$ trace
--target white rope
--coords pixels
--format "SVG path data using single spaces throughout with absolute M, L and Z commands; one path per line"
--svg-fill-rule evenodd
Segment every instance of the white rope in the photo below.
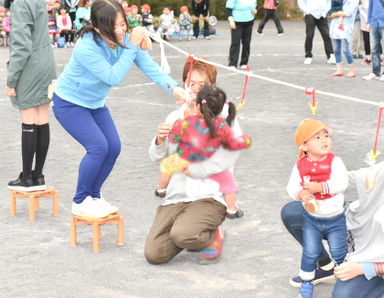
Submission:
M 225 69 L 229 71 L 234 72 L 245 75 L 262 80 L 281 85 L 305 91 L 306 87 L 301 86 L 283 81 L 266 77 L 264 76 L 253 74 L 253 73 L 230 68 L 221 64 L 215 63 L 216 62 L 206 60 L 193 56 L 195 60 L 201 61 L 219 68 Z M 344 100 L 350 101 L 358 103 L 366 104 L 380 107 L 384 104 L 380 102 L 376 102 L 338 94 L 330 92 L 323 91 L 316 89 L 316 93 L 319 94 Z M 192 55 L 184 51 L 172 44 L 168 42 L 161 39 L 160 44 L 160 49 L 164 44 L 170 47 L 186 56 L 190 56 Z M 156 39 L 152 37 L 153 33 L 150 36 L 157 41 Z

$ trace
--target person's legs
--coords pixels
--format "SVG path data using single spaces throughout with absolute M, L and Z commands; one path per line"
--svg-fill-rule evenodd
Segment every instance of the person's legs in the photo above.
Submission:
M 197 17 L 196 15 L 197 19 L 197 21 L 195 17 L 194 19 L 194 22 L 193 27 L 194 37 L 197 38 L 198 38 L 200 29 L 199 24 L 199 19 L 200 13 Z
M 108 142 L 95 120 L 91 110 L 60 99 L 54 93 L 54 103 L 53 110 L 56 117 L 65 130 L 83 146 L 87 152 L 80 164 L 79 169 L 78 183 L 74 202 L 80 204 L 88 196 L 92 196 L 92 189 L 105 161 L 108 151 Z
M 278 34 L 280 34 L 284 33 L 283 27 L 282 27 L 278 12 L 277 8 L 276 10 L 275 8 L 273 11 L 272 9 L 272 14 L 273 18 Z
M 270 17 L 270 14 L 268 9 L 264 9 L 264 15 L 262 19 L 261 19 L 258 27 L 257 32 L 261 34 L 263 30 L 265 25 L 268 21 Z
M 243 28 L 242 23 L 240 23 L 236 22 L 236 29 L 231 29 L 231 43 L 229 57 L 229 66 L 233 66 L 237 68 L 240 49 L 240 42 L 243 30 Z
M 303 250 L 301 263 L 300 276 L 303 280 L 308 281 L 312 280 L 315 276 L 316 262 L 321 253 L 322 247 L 322 242 L 323 236 L 320 230 L 320 226 L 317 220 L 306 214 L 304 214 L 303 233 Z
M 218 226 L 224 221 L 226 208 L 224 205 L 212 199 L 201 199 L 187 204 L 176 218 L 170 231 L 170 237 L 177 247 L 192 250 L 199 251 L 207 247 L 213 239 Z
M 354 24 L 354 27 L 350 44 L 350 47 L 352 55 L 356 58 L 358 58 L 359 52 L 359 41 L 361 32 L 360 25 L 360 21 L 358 20 L 356 20 Z
M 209 18 L 208 16 L 204 16 L 204 36 L 205 38 L 209 37 L 210 33 L 209 32 Z
M 311 58 L 313 57 L 312 52 L 313 44 L 313 40 L 315 31 L 314 31 L 316 26 L 315 22 L 315 18 L 311 15 L 306 15 L 305 18 L 306 31 L 305 46 L 305 58 Z
M 170 233 L 173 224 L 176 217 L 183 209 L 187 203 L 178 203 L 165 206 L 158 206 L 154 220 L 145 242 L 144 254 L 147 261 L 152 264 L 159 264 L 168 262 L 175 256 L 182 251 L 182 248 L 178 247 L 171 238 Z
M 347 246 L 346 242 L 347 236 L 346 219 L 344 213 L 324 222 L 324 232 L 328 240 L 329 248 L 332 257 L 337 264 L 341 264 L 344 260 L 347 253 Z
M 378 276 L 371 279 L 367 280 L 365 276 L 361 275 L 347 281 L 342 281 L 338 279 L 335 285 L 332 295 L 335 298 L 382 298 L 384 294 L 384 279 Z
M 317 19 L 317 23 L 316 25 L 320 32 L 324 43 L 324 48 L 326 53 L 327 59 L 329 59 L 331 54 L 333 54 L 333 51 L 332 42 L 329 35 L 329 31 L 328 22 L 326 18 L 321 17 L 318 21 Z
M 297 201 L 291 201 L 284 206 L 281 211 L 281 218 L 283 223 L 287 230 L 297 241 L 303 247 L 303 233 L 302 233 L 304 209 L 301 202 Z M 330 263 L 331 261 L 326 250 L 322 245 L 322 250 L 319 258 L 318 259 L 318 263 L 319 267 L 324 266 Z
M 336 61 L 336 70 L 335 72 L 330 75 L 332 76 L 341 76 L 343 75 L 342 62 L 342 56 L 341 51 L 342 41 L 339 39 L 332 39 L 333 46 L 334 50 L 334 53 Z
M 343 50 L 345 56 L 347 60 L 349 68 L 349 71 L 348 74 L 344 77 L 349 78 L 355 77 L 354 62 L 354 60 L 352 54 L 350 50 L 349 43 L 346 39 L 342 39 L 341 42 L 341 46 Z
M 101 166 L 97 176 L 94 181 L 92 188 L 92 197 L 96 198 L 100 198 L 100 191 L 101 187 L 109 175 L 112 170 L 121 150 L 121 144 L 119 136 L 116 128 L 108 108 L 105 105 L 103 108 L 97 109 L 92 112 L 93 118 L 96 124 L 103 134 L 106 141 L 108 145 L 108 150 L 106 156 L 102 165 Z
M 250 54 L 250 46 L 252 34 L 252 31 L 254 22 L 252 21 L 250 22 L 244 23 L 244 28 L 242 34 L 242 52 L 241 56 L 240 65 L 247 65 L 248 63 L 249 58 Z
M 37 128 L 36 155 L 34 174 L 34 176 L 38 176 L 42 175 L 43 170 L 46 158 L 48 151 L 50 140 L 50 132 L 48 120 L 49 114 L 49 103 L 36 107 L 37 113 L 37 122 L 36 120 Z
M 363 31 L 362 31 L 364 43 L 364 47 L 365 53 L 367 57 L 366 57 L 369 61 L 369 62 L 371 61 L 371 57 L 370 54 L 371 56 L 370 41 L 370 36 L 369 32 Z
M 372 67 L 372 71 L 376 76 L 380 76 L 380 67 L 381 69 L 380 63 L 381 65 L 380 58 L 380 45 L 381 35 L 382 33 L 380 29 L 379 31 L 379 27 L 373 28 L 371 26 L 370 31 L 370 43 L 371 51 Z

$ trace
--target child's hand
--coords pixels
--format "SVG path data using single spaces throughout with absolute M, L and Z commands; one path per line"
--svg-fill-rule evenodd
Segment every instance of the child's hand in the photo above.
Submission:
M 309 182 L 304 184 L 303 189 L 306 190 L 312 194 L 315 193 L 321 193 L 322 191 L 322 185 L 320 183 L 314 182 Z
M 303 189 L 303 190 L 300 191 L 297 196 L 298 196 L 299 200 L 305 202 L 306 202 L 312 199 L 313 197 L 313 195 L 309 192 L 308 191 Z
M 159 145 L 164 142 L 164 141 L 168 135 L 172 128 L 172 125 L 167 123 L 160 123 L 157 128 L 157 134 L 156 141 L 156 145 Z
M 346 281 L 351 279 L 359 275 L 363 275 L 364 271 L 361 263 L 349 262 L 345 262 L 334 268 L 334 276 L 342 281 Z

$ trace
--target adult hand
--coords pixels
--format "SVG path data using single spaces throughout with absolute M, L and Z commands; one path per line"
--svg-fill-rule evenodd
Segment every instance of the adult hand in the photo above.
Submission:
M 257 10 L 256 9 L 252 9 L 252 12 L 255 16 L 257 14 Z
M 205 19 L 204 20 L 209 23 L 209 17 L 207 16 L 203 18 Z
M 367 32 L 371 31 L 370 30 L 370 24 L 367 23 L 366 28 Z
M 14 88 L 9 88 L 11 87 L 6 86 L 6 95 L 9 97 L 16 97 L 16 94 Z
M 172 128 L 172 125 L 167 123 L 160 123 L 157 128 L 157 132 L 156 141 L 155 140 L 156 145 L 158 145 L 162 144 L 168 135 Z
M 234 29 L 236 29 L 236 25 L 232 16 L 228 17 L 228 18 L 230 29 L 236 30 Z
M 173 96 L 177 98 L 179 100 L 175 103 L 178 104 L 182 104 L 187 101 L 187 95 L 184 89 L 178 86 L 174 86 L 172 92 Z
M 361 263 L 350 262 L 346 262 L 334 268 L 334 276 L 342 281 L 346 281 L 351 279 L 357 276 L 365 274 Z
M 199 17 L 195 16 L 193 18 L 193 23 L 194 23 L 199 20 Z
M 297 196 L 300 201 L 305 202 L 309 201 L 309 200 L 313 199 L 313 195 L 309 192 L 308 191 L 303 189 L 303 190 L 300 191 Z
M 308 191 L 309 192 L 313 194 L 314 193 L 321 193 L 322 191 L 322 185 L 320 183 L 314 182 L 309 182 L 304 184 L 303 189 Z
M 135 45 L 138 46 L 140 46 L 143 40 L 146 36 L 145 32 L 143 27 L 135 27 L 132 31 L 130 36 L 129 41 L 130 42 Z

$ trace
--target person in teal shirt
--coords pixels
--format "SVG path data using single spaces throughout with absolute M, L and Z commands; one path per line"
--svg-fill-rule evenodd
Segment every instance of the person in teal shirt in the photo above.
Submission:
M 135 28 L 129 36 L 127 33 L 128 25 L 122 6 L 115 0 L 98 0 L 92 5 L 91 23 L 84 27 L 80 38 L 77 42 L 69 62 L 56 83 L 53 98 L 53 111 L 58 121 L 87 151 L 80 164 L 77 187 L 72 206 L 72 213 L 76 215 L 97 218 L 102 218 L 117 211 L 116 207 L 105 201 L 100 192 L 102 186 L 112 170 L 121 149 L 120 139 L 118 133 L 105 102 L 105 98 L 112 87 L 120 84 L 125 77 L 133 63 L 168 93 L 173 95 L 183 101 L 184 95 L 184 89 L 178 87 L 176 82 L 166 74 L 159 71 L 159 65 L 153 61 L 147 52 L 142 49 L 148 41 L 143 28 Z M 126 104 L 122 98 L 122 105 Z
M 226 5 L 226 11 L 231 30 L 231 43 L 229 57 L 229 67 L 234 68 L 238 67 L 238 62 L 240 50 L 240 41 L 242 44 L 242 50 L 240 62 L 240 67 L 245 70 L 248 63 L 250 52 L 250 46 L 254 21 L 255 16 L 257 12 L 256 8 L 257 4 L 256 0 L 252 1 L 244 0 L 227 0 Z
M 75 22 L 77 30 L 80 31 L 83 27 L 83 26 L 88 24 L 90 20 L 91 14 L 91 10 L 92 0 L 80 0 L 78 8 L 76 12 L 76 18 Z

